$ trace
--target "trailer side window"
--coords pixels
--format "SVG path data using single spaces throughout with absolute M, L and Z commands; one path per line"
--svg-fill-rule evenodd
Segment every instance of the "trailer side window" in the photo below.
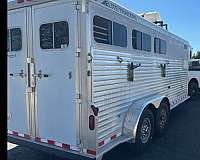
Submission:
M 15 28 L 7 30 L 7 50 L 8 52 L 13 51 L 18 51 L 22 49 L 22 36 L 21 29 L 19 28 Z
M 132 44 L 133 48 L 138 50 L 142 50 L 142 32 L 135 30 L 133 30 L 132 33 Z
M 127 47 L 127 30 L 126 26 L 120 24 L 115 22 L 113 22 L 113 45 L 119 46 L 122 47 Z
M 155 53 L 159 53 L 159 47 L 160 49 L 159 44 L 159 40 L 160 39 L 156 38 L 154 40 L 154 51 Z
M 166 54 L 166 41 L 160 39 L 160 54 Z
M 62 21 L 58 22 L 45 24 L 42 24 L 40 27 L 40 45 L 42 49 L 54 49 L 65 48 L 69 43 L 69 28 L 68 23 L 64 21 Z
M 93 20 L 93 32 L 95 41 L 99 43 L 110 44 L 112 44 L 112 21 L 109 20 L 98 16 L 95 16 Z
M 158 38 L 155 38 L 154 41 L 154 52 L 157 53 L 162 54 L 166 54 L 167 49 L 167 45 L 166 41 Z
M 142 46 L 142 50 L 146 51 L 151 52 L 151 36 L 147 34 L 143 33 L 143 39 Z

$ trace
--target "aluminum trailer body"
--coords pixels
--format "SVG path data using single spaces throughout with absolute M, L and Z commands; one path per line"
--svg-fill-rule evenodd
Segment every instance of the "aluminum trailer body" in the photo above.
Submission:
M 8 137 L 53 149 L 86 157 L 99 159 L 107 152 L 119 144 L 125 142 L 135 143 L 140 119 L 144 111 L 148 106 L 152 106 L 156 112 L 164 101 L 173 109 L 188 98 L 187 84 L 188 80 L 188 65 L 190 46 L 188 42 L 137 15 L 129 10 L 112 1 L 104 0 L 34 0 L 17 3 L 11 1 L 8 6 L 8 110 Z

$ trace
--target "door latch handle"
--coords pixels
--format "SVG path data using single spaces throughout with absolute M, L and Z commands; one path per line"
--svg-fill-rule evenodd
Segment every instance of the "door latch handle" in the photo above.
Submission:
M 37 75 L 37 77 L 41 79 L 41 78 L 45 77 L 43 78 L 46 78 L 50 76 L 47 74 L 42 74 L 42 71 L 40 69 Z
M 20 73 L 10 73 L 10 76 L 16 77 L 20 76 L 18 77 L 24 78 L 26 75 L 22 69 Z

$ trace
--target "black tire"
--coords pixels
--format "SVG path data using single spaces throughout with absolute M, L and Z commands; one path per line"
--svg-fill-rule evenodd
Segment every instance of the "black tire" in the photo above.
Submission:
M 144 110 L 140 118 L 139 123 L 137 129 L 135 143 L 133 149 L 134 147 L 134 151 L 137 155 L 138 154 L 142 153 L 151 142 L 153 138 L 154 132 L 154 116 L 151 110 L 147 108 L 147 109 Z M 149 130 L 145 130 L 145 128 L 145 127 L 149 127 L 150 128 L 146 128 L 146 129 L 150 129 Z M 145 138 L 145 134 L 147 134 L 146 136 Z M 146 124 L 148 126 L 145 126 Z
M 188 86 L 188 95 L 191 97 L 196 97 L 198 95 L 199 91 L 199 90 L 197 82 L 193 82 L 195 81 L 191 82 L 190 82 Z
M 166 101 L 162 101 L 164 102 L 161 102 L 159 109 L 156 111 L 155 126 L 155 135 L 158 137 L 162 136 L 164 134 L 168 124 L 170 110 L 169 112 L 169 105 Z

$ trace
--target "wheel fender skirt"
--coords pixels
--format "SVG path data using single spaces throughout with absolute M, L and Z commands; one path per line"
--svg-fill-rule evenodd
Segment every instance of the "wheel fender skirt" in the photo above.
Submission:
M 152 96 L 151 96 L 144 98 L 138 100 L 133 102 L 130 106 L 125 117 L 123 125 L 123 135 L 126 135 L 124 136 L 129 137 L 131 143 L 135 143 L 135 141 L 137 129 L 138 124 L 141 116 L 144 110 L 148 105 L 152 105 L 156 108 L 159 108 L 161 102 L 165 97 L 166 96 L 154 95 Z

